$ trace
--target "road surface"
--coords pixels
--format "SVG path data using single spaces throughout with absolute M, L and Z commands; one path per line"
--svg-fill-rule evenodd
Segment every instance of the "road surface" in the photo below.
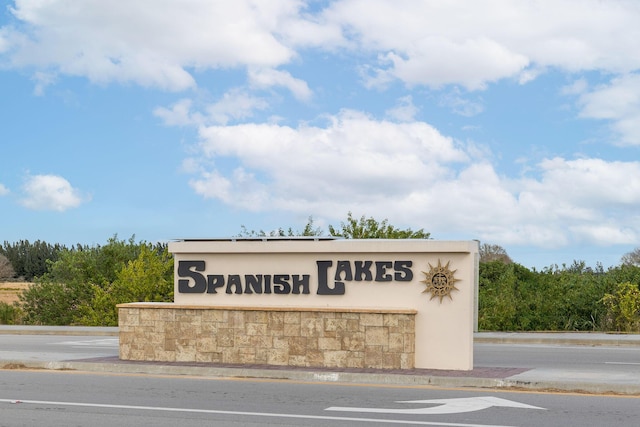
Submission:
M 411 425 L 483 427 L 510 426 L 553 426 L 574 427 L 599 426 L 636 427 L 640 418 L 640 399 L 636 397 L 598 396 L 562 394 L 497 392 L 489 390 L 468 390 L 437 388 L 425 386 L 398 386 L 316 383 L 271 380 L 194 377 L 81 373 L 77 372 L 0 370 L 0 426 L 89 426 L 96 427 L 120 425 L 183 427 L 208 425 L 223 426 L 348 426 Z

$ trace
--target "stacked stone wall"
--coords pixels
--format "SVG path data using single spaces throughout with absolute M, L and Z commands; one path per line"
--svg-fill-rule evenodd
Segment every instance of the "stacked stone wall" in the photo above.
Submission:
M 309 367 L 402 369 L 413 369 L 415 356 L 415 310 L 309 309 L 275 308 L 222 308 L 150 303 L 133 303 L 119 305 L 120 358 L 124 360 L 182 362 L 203 362 L 233 364 L 255 364 Z

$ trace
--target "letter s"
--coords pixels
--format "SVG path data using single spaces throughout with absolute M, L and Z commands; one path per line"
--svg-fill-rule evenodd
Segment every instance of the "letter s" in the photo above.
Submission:
M 188 277 L 194 280 L 193 286 L 190 286 L 190 281 L 187 279 L 178 279 L 178 289 L 179 293 L 205 293 L 207 286 L 207 282 L 205 276 L 196 271 L 205 271 L 205 261 L 179 261 L 178 268 L 178 277 Z
M 397 281 L 402 281 L 409 282 L 413 280 L 413 273 L 411 269 L 412 265 L 412 261 L 394 261 L 394 271 L 395 269 L 394 279 Z

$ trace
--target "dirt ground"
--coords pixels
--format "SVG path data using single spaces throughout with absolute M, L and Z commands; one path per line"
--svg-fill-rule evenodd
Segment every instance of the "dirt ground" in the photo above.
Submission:
M 10 304 L 14 302 L 18 301 L 18 297 L 21 292 L 29 287 L 32 283 L 24 282 L 0 282 L 0 302 L 4 302 Z

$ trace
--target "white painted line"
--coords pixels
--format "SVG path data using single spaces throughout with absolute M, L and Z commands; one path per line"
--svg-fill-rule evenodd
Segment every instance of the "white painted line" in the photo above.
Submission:
M 115 409 L 142 410 L 154 411 L 175 412 L 194 413 L 247 416 L 284 418 L 307 419 L 334 421 L 350 421 L 354 422 L 396 424 L 419 425 L 454 427 L 511 427 L 509 426 L 478 424 L 454 423 L 420 421 L 406 420 L 384 419 L 321 416 L 275 413 L 270 413 L 200 409 L 160 407 L 125 405 L 119 405 L 92 403 L 72 402 L 42 401 L 34 400 L 0 399 L 0 403 L 18 404 L 31 404 L 51 406 L 84 407 Z
M 628 362 L 604 362 L 605 364 L 616 365 L 640 365 L 640 363 Z
M 65 341 L 61 342 L 51 343 L 53 345 L 60 345 L 76 347 L 118 347 L 119 343 L 119 338 L 110 338 L 108 339 L 97 339 L 93 340 L 73 341 Z

